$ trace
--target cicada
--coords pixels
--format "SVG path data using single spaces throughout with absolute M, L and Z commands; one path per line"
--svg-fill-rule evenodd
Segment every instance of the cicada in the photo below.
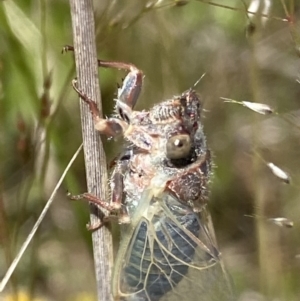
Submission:
M 115 116 L 107 119 L 101 118 L 95 103 L 77 88 L 76 82 L 73 83 L 74 88 L 89 106 L 95 123 L 95 128 L 102 134 L 114 137 L 122 134 L 127 142 L 123 152 L 115 162 L 110 181 L 111 201 L 107 202 L 87 193 L 75 198 L 84 198 L 108 210 L 111 214 L 103 219 L 103 223 L 112 218 L 117 218 L 121 228 L 121 242 L 114 266 L 112 289 L 114 300 L 131 301 L 218 301 L 235 300 L 230 278 L 225 270 L 216 242 L 213 228 L 207 206 L 209 198 L 209 184 L 211 176 L 211 158 L 201 123 L 202 104 L 198 95 L 192 88 L 179 95 L 155 105 L 148 111 L 135 111 L 134 107 L 140 94 L 143 78 L 142 71 L 131 64 L 98 60 L 99 66 L 125 69 L 129 72 L 118 91 L 115 108 Z

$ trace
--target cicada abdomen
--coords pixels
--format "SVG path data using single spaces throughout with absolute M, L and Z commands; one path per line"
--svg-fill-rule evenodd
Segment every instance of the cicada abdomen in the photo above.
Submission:
M 149 191 L 143 195 L 141 202 L 149 203 L 144 213 L 137 208 L 136 214 L 140 218 L 135 228 L 128 226 L 123 233 L 123 243 L 120 247 L 120 257 L 116 262 L 114 277 L 114 287 L 116 299 L 129 301 L 188 300 L 192 301 L 205 300 L 234 300 L 231 284 L 227 274 L 223 267 L 219 253 L 208 227 L 209 217 L 206 210 L 196 213 L 189 207 L 183 204 L 174 196 L 168 193 L 163 193 L 155 198 Z

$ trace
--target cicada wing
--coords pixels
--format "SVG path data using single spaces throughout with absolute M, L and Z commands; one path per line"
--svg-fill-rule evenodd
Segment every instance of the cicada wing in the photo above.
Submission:
M 226 272 L 223 267 L 220 256 L 215 244 L 214 235 L 209 232 L 207 212 L 203 209 L 201 214 L 196 213 L 189 207 L 183 204 L 173 196 L 167 193 L 163 193 L 158 197 L 151 197 L 145 211 L 139 211 L 140 216 L 134 228 L 129 228 L 130 237 L 126 238 L 126 246 L 123 245 L 121 250 L 122 258 L 117 261 L 121 264 L 116 268 L 114 282 L 116 300 L 137 301 L 180 301 L 184 300 L 195 301 L 225 301 L 234 300 L 231 285 Z

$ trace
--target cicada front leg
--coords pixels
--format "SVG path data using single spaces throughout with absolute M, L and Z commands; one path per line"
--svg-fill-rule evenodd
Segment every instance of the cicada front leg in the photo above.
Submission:
M 72 82 L 72 85 L 74 89 L 82 99 L 84 101 L 88 104 L 93 117 L 95 128 L 98 131 L 102 134 L 104 134 L 109 137 L 113 137 L 118 135 L 125 131 L 126 130 L 128 126 L 128 124 L 122 120 L 115 118 L 103 119 L 105 118 L 100 117 L 100 113 L 96 103 L 90 98 L 77 88 L 77 81 L 75 78 Z
M 118 94 L 116 108 L 122 118 L 122 114 L 120 114 L 119 110 L 124 111 L 129 110 L 129 113 L 133 109 L 137 101 L 141 91 L 142 85 L 143 75 L 142 71 L 138 69 L 135 65 L 128 63 L 121 62 L 109 61 L 98 60 L 98 66 L 106 68 L 112 68 L 121 69 L 129 71 L 129 72 L 123 81 L 121 88 L 118 89 Z
M 99 67 L 108 68 L 120 69 L 125 70 L 129 72 L 123 81 L 122 86 L 118 90 L 118 94 L 116 106 L 116 109 L 120 116 L 124 119 L 129 116 L 137 101 L 142 87 L 143 78 L 143 74 L 141 70 L 137 68 L 134 64 L 121 62 L 99 60 L 98 58 L 97 62 Z M 63 47 L 62 52 L 74 51 L 74 46 L 67 45 Z

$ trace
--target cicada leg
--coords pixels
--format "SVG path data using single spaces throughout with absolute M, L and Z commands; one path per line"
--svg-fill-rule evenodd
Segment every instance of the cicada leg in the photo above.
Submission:
M 143 75 L 142 71 L 138 69 L 134 64 L 128 63 L 112 61 L 106 61 L 97 59 L 98 67 L 109 68 L 121 69 L 129 71 L 123 82 L 122 87 L 118 89 L 118 95 L 116 107 L 119 112 L 119 110 L 122 112 L 128 110 L 130 111 L 135 105 L 139 96 L 142 87 Z M 74 51 L 74 47 L 69 45 L 63 46 L 62 52 Z
M 97 130 L 102 134 L 109 136 L 115 136 L 126 131 L 129 127 L 132 110 L 136 103 L 140 93 L 142 85 L 143 73 L 137 67 L 132 64 L 120 62 L 98 60 L 98 67 L 122 69 L 129 71 L 123 82 L 122 87 L 118 89 L 118 97 L 116 101 L 116 110 L 121 118 L 122 119 L 114 118 L 105 119 L 100 116 L 100 113 L 96 103 L 84 93 L 77 88 L 77 80 L 72 81 L 73 88 L 88 105 L 93 117 L 95 128 Z M 70 196 L 72 200 L 84 199 L 97 205 L 100 207 L 109 211 L 110 215 L 106 216 L 96 227 L 99 228 L 106 222 L 117 217 L 119 223 L 129 223 L 130 219 L 127 211 L 126 206 L 122 206 L 123 200 L 123 180 L 124 168 L 127 169 L 127 161 L 121 160 L 114 171 L 111 181 L 111 187 L 112 195 L 110 204 L 89 193 L 85 193 L 78 196 Z M 70 51 L 74 51 L 74 47 L 68 45 L 63 48 L 63 52 Z M 151 139 L 147 135 L 146 142 Z
M 119 208 L 118 220 L 119 224 L 126 224 L 130 222 L 130 218 L 126 207 L 123 202 L 124 200 L 124 189 L 123 176 L 128 167 L 128 163 L 129 162 L 120 160 L 115 168 L 111 179 L 111 183 L 110 185 L 112 194 L 111 195 L 111 203 L 115 205 L 113 206 L 118 206 Z
M 73 195 L 69 193 L 68 192 L 68 197 L 72 200 L 80 200 L 82 199 L 92 203 L 110 212 L 118 211 L 120 209 L 120 205 L 115 203 L 110 204 L 93 195 L 89 193 L 85 193 L 77 195 Z
M 113 174 L 111 181 L 111 192 L 112 190 L 111 202 L 109 203 L 89 193 L 85 193 L 78 195 L 72 195 L 68 192 L 68 197 L 72 200 L 78 200 L 82 199 L 92 203 L 98 206 L 103 209 L 107 210 L 109 213 L 108 215 L 103 217 L 101 221 L 97 224 L 92 226 L 88 223 L 87 228 L 89 230 L 95 230 L 112 221 L 116 221 L 120 224 L 125 224 L 131 222 L 127 211 L 126 206 L 123 206 L 123 170 L 128 162 L 121 162 L 116 168 Z
M 71 82 L 73 83 L 72 84 L 74 89 L 84 101 L 88 104 L 93 117 L 95 128 L 97 130 L 102 134 L 104 134 L 110 137 L 113 137 L 121 133 L 128 127 L 127 123 L 119 119 L 115 118 L 103 119 L 105 118 L 100 117 L 100 113 L 98 108 L 95 102 L 81 91 L 77 88 L 77 81 L 76 79 Z
M 116 135 L 123 133 L 124 137 L 133 142 L 136 146 L 148 151 L 154 143 L 153 138 L 146 132 L 136 126 L 130 125 L 131 122 L 132 110 L 136 103 L 141 90 L 142 85 L 143 73 L 134 64 L 119 62 L 98 60 L 98 66 L 106 68 L 111 68 L 124 69 L 129 71 L 123 82 L 122 87 L 118 89 L 118 96 L 116 100 L 116 110 L 120 118 L 112 118 L 106 119 L 102 118 L 95 102 L 84 93 L 78 89 L 76 80 L 72 80 L 73 87 L 83 100 L 88 104 L 94 120 L 95 128 L 97 131 L 110 137 L 118 136 Z M 64 46 L 63 51 L 74 50 L 73 46 Z
M 117 110 L 124 110 L 133 109 L 137 101 L 141 91 L 142 85 L 143 75 L 142 71 L 138 69 L 135 65 L 128 63 L 121 62 L 109 61 L 98 60 L 98 66 L 106 68 L 112 68 L 121 69 L 129 71 L 122 84 L 122 87 L 118 89 L 117 105 L 116 103 Z

